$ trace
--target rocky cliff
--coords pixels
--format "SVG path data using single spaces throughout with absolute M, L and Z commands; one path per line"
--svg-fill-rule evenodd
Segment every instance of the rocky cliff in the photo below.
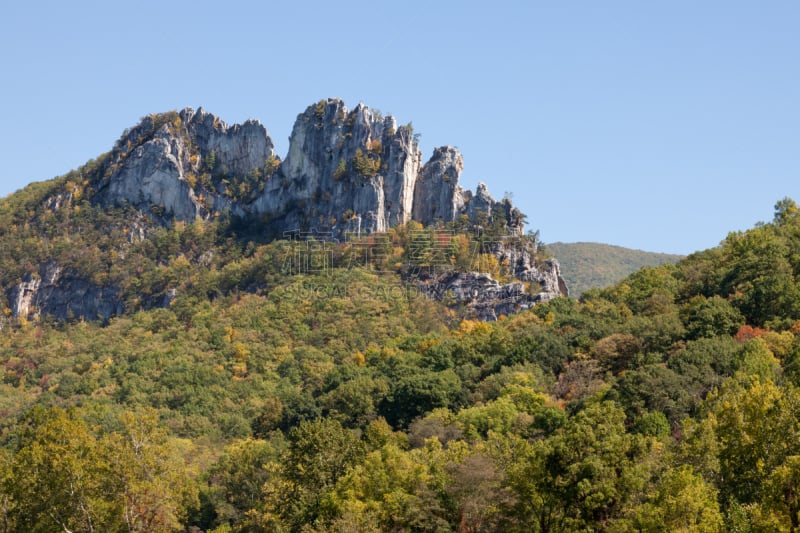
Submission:
M 524 216 L 507 200 L 495 201 L 482 183 L 473 194 L 458 185 L 464 162 L 459 150 L 450 146 L 438 147 L 425 163 L 411 125 L 398 125 L 396 120 L 360 104 L 350 111 L 340 99 L 327 99 L 310 106 L 296 118 L 285 160 L 279 157 L 265 127 L 256 120 L 230 126 L 213 114 L 192 108 L 144 117 L 139 124 L 123 133 L 111 152 L 94 162 L 90 172 L 79 174 L 81 196 L 97 208 L 123 207 L 133 211 L 130 241 L 146 239 L 147 228 L 211 219 L 226 214 L 246 223 L 258 220 L 268 239 L 307 232 L 333 242 L 371 235 L 414 220 L 427 227 L 456 223 L 455 227 L 514 239 L 522 234 Z M 512 265 L 510 283 L 502 283 L 485 274 L 468 271 L 428 274 L 415 281 L 424 293 L 472 308 L 476 315 L 487 320 L 567 292 L 556 263 L 535 264 L 535 251 L 502 244 L 502 239 L 484 252 L 494 255 L 501 264 Z M 124 311 L 124 301 L 117 287 L 95 285 L 86 272 L 82 275 L 45 256 L 5 293 L 12 312 L 19 317 L 44 314 L 61 318 L 107 319 Z M 46 208 L 52 212 L 72 205 L 73 192 L 65 190 L 48 198 Z M 169 298 L 148 303 L 166 306 Z
M 568 296 L 568 289 L 562 277 L 558 261 L 552 258 L 537 263 L 535 259 L 537 252 L 536 240 L 510 238 L 486 243 L 483 251 L 497 258 L 499 264 L 507 266 L 506 270 L 510 280 L 502 282 L 483 272 L 450 270 L 418 273 L 408 278 L 422 293 L 445 304 L 454 309 L 462 308 L 468 310 L 470 315 L 483 321 L 495 321 L 502 315 L 508 315 L 560 296 Z
M 124 307 L 117 288 L 98 286 L 72 272 L 64 271 L 55 261 L 47 261 L 41 265 L 37 273 L 26 276 L 10 293 L 12 316 L 28 318 L 32 316 L 42 315 L 63 319 L 106 320 L 123 312 Z
M 123 134 L 108 159 L 102 179 L 94 184 L 95 192 L 93 202 L 103 206 L 132 206 L 146 213 L 155 215 L 163 221 L 192 221 L 197 218 L 208 219 L 218 211 L 229 211 L 237 215 L 246 215 L 246 204 L 240 200 L 245 186 L 263 182 L 265 174 L 273 172 L 275 156 L 272 142 L 263 126 L 258 121 L 248 121 L 241 125 L 228 126 L 217 117 L 200 109 L 196 113 L 191 107 L 179 112 L 145 117 L 139 125 Z
M 275 155 L 273 144 L 264 126 L 254 120 L 230 127 L 213 114 L 188 108 L 180 112 L 146 117 L 139 125 L 124 134 L 113 151 L 102 180 L 95 184 L 94 202 L 103 206 L 129 205 L 160 218 L 163 222 L 203 220 L 223 211 L 239 216 L 260 216 L 271 220 L 273 229 L 328 232 L 340 239 L 348 233 L 361 235 L 379 232 L 414 219 L 425 225 L 450 222 L 464 216 L 473 221 L 490 219 L 502 210 L 506 225 L 515 231 L 521 229 L 521 213 L 492 200 L 485 188 L 473 194 L 458 185 L 464 161 L 457 149 L 448 146 L 435 149 L 431 159 L 422 165 L 422 155 L 410 125 L 398 126 L 393 116 L 384 117 L 360 103 L 351 112 L 340 99 L 329 99 L 308 107 L 296 120 L 284 162 Z

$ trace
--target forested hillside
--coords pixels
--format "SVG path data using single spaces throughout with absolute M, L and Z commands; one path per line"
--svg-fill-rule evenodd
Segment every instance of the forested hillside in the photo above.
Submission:
M 647 266 L 653 267 L 668 263 L 675 263 L 683 257 L 678 255 L 648 252 L 599 243 L 566 243 L 556 242 L 547 245 L 547 250 L 559 260 L 562 274 L 570 289 L 570 296 L 578 298 L 584 291 L 594 288 L 603 288 L 616 283 L 636 271 Z
M 422 279 L 446 268 L 468 268 L 503 279 L 512 267 L 485 250 L 508 228 L 487 226 L 477 236 L 463 220 L 433 229 L 411 221 L 353 243 L 264 239 L 264 221 L 223 216 L 161 225 L 129 206 L 101 207 L 81 196 L 99 165 L 96 161 L 60 180 L 31 186 L 0 202 L 0 275 L 4 311 L 0 320 L 0 531 L 535 531 L 792 531 L 800 527 L 800 253 L 800 212 L 792 199 L 778 201 L 773 222 L 727 236 L 719 247 L 691 255 L 676 264 L 644 268 L 611 287 L 583 292 L 580 300 L 557 298 L 492 322 L 471 321 L 449 293 L 432 300 L 408 276 Z M 66 284 L 85 312 L 108 300 L 120 302 L 120 312 L 86 318 L 66 301 L 63 316 L 38 313 L 30 294 L 62 290 Z

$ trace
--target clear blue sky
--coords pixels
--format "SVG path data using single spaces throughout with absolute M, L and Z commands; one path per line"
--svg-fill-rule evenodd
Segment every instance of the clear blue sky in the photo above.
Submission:
M 437 145 L 459 146 L 466 162 L 461 184 L 470 188 L 484 180 L 496 198 L 508 191 L 546 242 L 597 241 L 653 251 L 687 253 L 717 245 L 728 233 L 772 218 L 774 202 L 786 196 L 800 200 L 800 3 L 792 1 L 680 0 L 651 1 L 469 1 L 207 2 L 203 1 L 53 2 L 7 2 L 2 11 L 0 38 L 0 196 L 30 183 L 55 177 L 110 149 L 123 130 L 151 112 L 202 106 L 230 123 L 256 117 L 266 125 L 282 156 L 296 115 L 321 98 L 339 96 L 352 108 L 360 102 L 415 124 L 426 159 Z

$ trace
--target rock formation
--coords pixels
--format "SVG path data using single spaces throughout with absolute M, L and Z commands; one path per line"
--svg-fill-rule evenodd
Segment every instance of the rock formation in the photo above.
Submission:
M 139 212 L 129 239 L 145 238 L 140 219 L 167 226 L 175 221 L 207 220 L 225 213 L 237 218 L 265 220 L 269 238 L 308 231 L 331 241 L 368 235 L 414 220 L 425 226 L 439 226 L 449 222 L 463 223 L 475 230 L 521 236 L 524 216 L 507 200 L 495 201 L 481 182 L 474 194 L 458 185 L 464 159 L 455 147 L 439 147 L 425 164 L 412 128 L 359 103 L 351 112 L 340 99 L 326 99 L 308 107 L 295 121 L 286 158 L 282 162 L 264 125 L 254 120 L 228 127 L 220 118 L 201 109 L 150 115 L 123 135 L 93 173 L 88 195 L 94 205 L 102 207 L 131 207 Z M 456 303 L 474 308 L 476 314 L 485 320 L 567 292 L 555 262 L 535 265 L 530 250 L 500 245 L 487 251 L 512 268 L 515 282 L 502 284 L 485 274 L 462 272 L 417 279 L 420 290 L 434 297 L 454 296 Z M 7 293 L 16 317 L 42 313 L 60 318 L 107 319 L 123 311 L 123 302 L 115 287 L 99 287 L 48 260 Z M 50 199 L 53 210 L 72 200 L 59 195 Z
M 463 212 L 464 204 L 464 192 L 458 184 L 459 177 L 463 167 L 463 158 L 458 150 L 449 146 L 436 148 L 432 157 L 425 165 L 416 183 L 414 190 L 414 203 L 413 218 L 427 226 L 440 221 L 445 222 L 454 220 Z M 486 207 L 491 210 L 491 205 Z
M 486 321 L 496 320 L 502 315 L 508 315 L 560 296 L 568 296 L 568 290 L 560 272 L 560 265 L 556 259 L 549 259 L 537 264 L 534 260 L 536 253 L 536 240 L 528 240 L 521 242 L 512 238 L 511 240 L 500 240 L 488 243 L 484 251 L 495 256 L 500 264 L 508 265 L 513 281 L 503 283 L 494 279 L 488 274 L 479 272 L 447 271 L 417 275 L 409 279 L 423 294 L 445 303 L 453 308 L 465 308 L 476 318 Z
M 96 186 L 94 201 L 104 206 L 131 205 L 144 212 L 158 215 L 164 220 L 192 221 L 198 218 L 208 219 L 214 212 L 229 211 L 238 215 L 245 214 L 244 206 L 233 201 L 224 182 L 226 176 L 257 179 L 274 157 L 274 148 L 265 128 L 257 120 L 229 127 L 217 117 L 200 109 L 196 112 L 188 107 L 180 112 L 145 117 L 139 125 L 124 134 L 111 154 L 104 177 Z M 212 173 L 219 179 L 212 180 Z
M 33 315 L 44 315 L 62 319 L 106 320 L 123 312 L 124 306 L 116 288 L 98 286 L 68 271 L 63 271 L 53 260 L 41 264 L 37 275 L 29 275 L 11 291 L 11 307 L 14 316 L 27 318 Z
M 383 117 L 361 103 L 350 112 L 340 99 L 329 99 L 308 107 L 295 121 L 285 162 L 278 159 L 266 129 L 256 120 L 229 127 L 214 114 L 188 108 L 178 113 L 149 116 L 120 139 L 109 161 L 104 179 L 95 185 L 94 201 L 104 206 L 128 205 L 161 218 L 167 224 L 170 220 L 191 221 L 227 211 L 236 216 L 267 216 L 279 230 L 319 231 L 340 238 L 351 232 L 361 235 L 379 232 L 413 219 L 425 225 L 450 222 L 464 216 L 473 221 L 493 219 L 501 206 L 508 227 L 521 229 L 519 211 L 492 199 L 484 187 L 473 194 L 458 185 L 464 161 L 457 149 L 448 146 L 435 149 L 432 158 L 425 165 L 411 126 L 398 126 L 393 116 Z

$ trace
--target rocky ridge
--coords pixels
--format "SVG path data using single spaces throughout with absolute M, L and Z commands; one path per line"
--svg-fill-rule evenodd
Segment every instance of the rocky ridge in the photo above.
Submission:
M 170 114 L 147 116 L 138 126 L 125 133 L 117 144 L 104 178 L 95 185 L 94 201 L 102 206 L 127 205 L 161 216 L 164 222 L 207 219 L 224 210 L 238 216 L 266 216 L 276 227 L 304 231 L 329 232 L 339 238 L 348 233 L 363 235 L 380 232 L 413 219 L 425 225 L 450 222 L 464 216 L 474 220 L 479 209 L 491 218 L 503 203 L 494 201 L 483 186 L 473 195 L 458 184 L 464 161 L 458 149 L 448 146 L 436 148 L 430 160 L 423 164 L 421 150 L 410 125 L 398 126 L 393 116 L 384 117 L 360 103 L 351 112 L 340 99 L 329 99 L 308 107 L 296 120 L 285 161 L 279 160 L 265 126 L 254 120 L 230 127 L 213 114 L 189 108 Z M 515 208 L 504 213 L 508 227 L 517 233 L 522 230 L 521 215 Z
M 477 227 L 502 227 L 507 236 L 521 236 L 524 216 L 507 200 L 495 201 L 482 183 L 474 193 L 459 186 L 464 157 L 452 146 L 437 147 L 425 164 L 413 128 L 360 104 L 350 111 L 340 99 L 327 99 L 310 106 L 296 118 L 285 160 L 281 160 L 265 127 L 254 119 L 232 126 L 200 108 L 149 116 L 123 134 L 88 188 L 92 204 L 102 207 L 131 207 L 158 224 L 168 225 L 178 221 L 209 220 L 224 213 L 237 217 L 264 221 L 272 237 L 278 238 L 289 232 L 309 232 L 333 241 L 365 236 L 414 220 L 425 226 L 439 226 L 456 220 Z M 566 293 L 557 262 L 535 266 L 530 251 L 514 251 L 506 247 L 490 252 L 514 265 L 514 277 L 521 282 L 537 282 L 542 289 L 531 296 L 522 289 L 522 283 L 503 284 L 474 272 L 419 281 L 421 289 L 435 298 L 440 292 L 454 295 L 458 305 L 471 306 L 485 320 Z M 122 312 L 122 302 L 113 287 L 97 287 L 48 262 L 39 267 L 39 276 L 25 279 L 8 294 L 15 316 L 43 313 L 60 317 L 107 318 Z M 471 296 L 478 291 L 480 301 Z

